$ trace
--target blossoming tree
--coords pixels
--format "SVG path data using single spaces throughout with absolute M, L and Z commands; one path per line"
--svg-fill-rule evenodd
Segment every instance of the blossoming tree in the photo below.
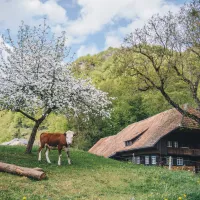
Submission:
M 69 50 L 66 46 L 66 40 L 65 33 L 62 33 L 60 37 L 55 37 L 44 21 L 44 24 L 32 28 L 29 26 L 22 24 L 19 28 L 16 41 L 13 41 L 9 29 L 6 35 L 4 35 L 0 47 L 0 98 L 0 108 L 19 112 L 31 120 L 35 122 L 28 143 L 26 150 L 26 153 L 30 153 L 33 145 L 38 128 L 47 116 L 52 112 L 59 112 L 79 114 L 80 112 L 86 115 L 91 113 L 103 116 L 108 116 L 109 112 L 106 110 L 111 103 L 106 93 L 97 89 L 87 80 L 75 78 L 71 70 L 69 58 Z

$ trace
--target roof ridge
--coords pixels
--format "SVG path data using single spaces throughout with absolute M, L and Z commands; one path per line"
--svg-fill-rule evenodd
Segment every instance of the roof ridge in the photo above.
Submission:
M 131 126 L 142 122 L 145 121 L 150 120 L 148 119 L 153 118 L 157 116 L 170 111 L 173 110 L 178 111 L 174 108 L 173 108 L 166 110 L 162 112 L 156 114 L 152 116 L 149 116 L 149 117 L 139 121 L 135 122 L 131 124 L 130 124 L 124 128 L 119 132 L 115 135 L 117 135 L 123 131 L 125 129 Z
M 168 112 L 172 110 L 177 110 L 174 108 L 170 108 L 170 109 L 163 111 L 154 115 L 139 121 L 133 123 L 133 124 L 136 123 L 140 123 L 141 122 L 149 119 L 157 116 L 158 115 L 160 115 L 164 113 Z M 131 123 L 131 125 L 132 125 L 132 124 Z M 130 125 L 129 124 L 129 126 L 130 126 Z

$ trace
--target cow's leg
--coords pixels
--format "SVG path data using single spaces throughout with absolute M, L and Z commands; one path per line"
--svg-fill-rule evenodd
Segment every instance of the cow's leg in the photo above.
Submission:
M 50 150 L 48 146 L 46 144 L 46 149 L 45 153 L 47 162 L 50 163 L 51 163 L 50 159 L 49 158 L 49 150 Z
M 69 150 L 69 147 L 65 147 L 65 151 L 67 156 L 69 166 L 71 163 Z
M 41 156 L 42 150 L 44 147 L 44 145 L 41 145 L 38 151 L 38 161 L 41 161 Z
M 61 165 L 61 161 L 62 151 L 62 146 L 59 146 L 58 144 L 58 150 L 59 154 L 58 163 L 59 167 Z

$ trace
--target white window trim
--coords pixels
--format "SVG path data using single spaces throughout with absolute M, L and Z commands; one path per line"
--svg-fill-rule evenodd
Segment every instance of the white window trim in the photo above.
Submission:
M 149 156 L 145 156 L 145 164 L 148 165 L 150 164 L 149 160 Z
M 132 141 L 125 141 L 125 146 L 130 146 L 134 143 Z
M 136 164 L 140 164 L 140 156 L 135 157 L 136 159 Z
M 172 147 L 172 141 L 167 141 L 167 147 Z
M 174 147 L 177 148 L 179 147 L 178 142 L 179 141 L 174 141 Z
M 156 160 L 156 156 L 151 156 L 151 161 L 152 165 L 156 165 L 157 164 Z
M 177 165 L 179 166 L 183 166 L 183 158 L 181 157 L 177 157 Z

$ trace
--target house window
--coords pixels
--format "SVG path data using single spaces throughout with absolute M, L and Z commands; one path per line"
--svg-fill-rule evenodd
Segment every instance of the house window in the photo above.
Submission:
M 136 158 L 136 164 L 140 164 L 140 157 L 138 155 Z
M 132 141 L 125 141 L 125 146 L 130 146 L 134 143 Z
M 149 165 L 149 156 L 145 156 L 145 164 L 148 165 Z
M 177 148 L 178 148 L 178 142 L 176 141 L 174 141 L 174 147 Z
M 156 160 L 156 156 L 151 156 L 151 161 L 152 165 L 156 165 L 157 164 Z
M 178 157 L 177 160 L 177 165 L 182 166 L 183 164 L 183 158 L 182 157 Z
M 172 147 L 172 141 L 168 141 L 167 143 L 167 147 Z

